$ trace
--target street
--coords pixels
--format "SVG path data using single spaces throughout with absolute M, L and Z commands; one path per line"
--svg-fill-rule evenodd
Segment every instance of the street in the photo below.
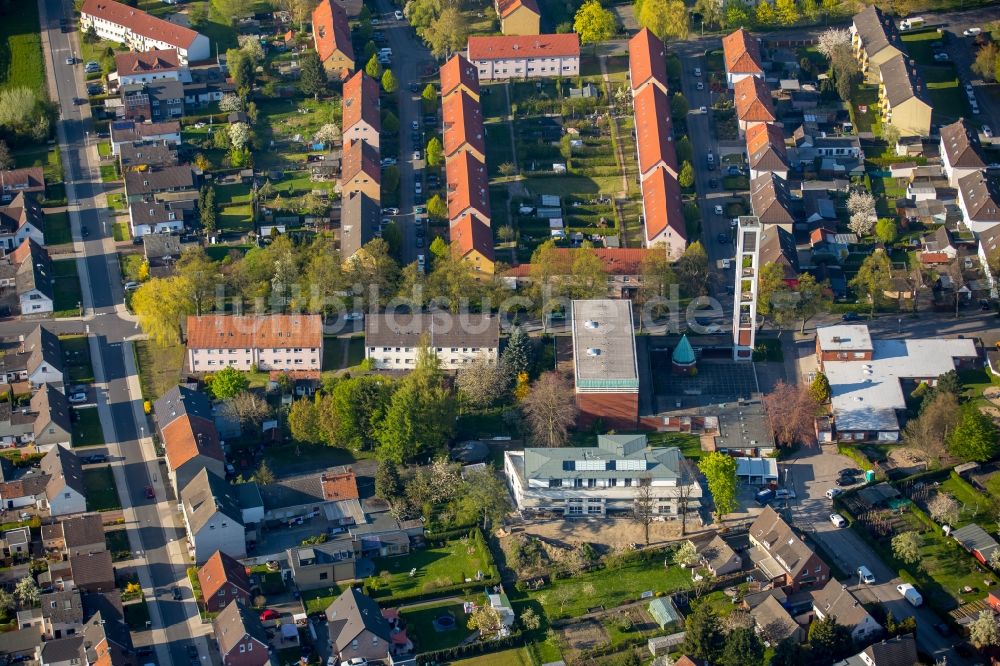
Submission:
M 64 0 L 39 0 L 43 44 L 46 48 L 51 96 L 58 100 L 61 118 L 57 126 L 68 196 L 73 240 L 80 255 L 77 261 L 83 297 L 84 322 L 72 322 L 89 333 L 98 409 L 113 467 L 134 560 L 126 564 L 137 568 L 145 596 L 149 602 L 152 630 L 149 634 L 136 633 L 138 644 L 154 644 L 160 664 L 179 664 L 185 661 L 185 646 L 192 641 L 191 627 L 201 627 L 185 573 L 186 552 L 184 531 L 176 528 L 172 507 L 167 500 L 143 410 L 134 355 L 129 338 L 137 334 L 136 325 L 125 313 L 118 261 L 106 214 L 106 204 L 89 105 L 74 105 L 74 98 L 85 97 L 82 66 L 65 64 L 66 57 L 79 55 L 76 32 L 62 33 L 59 23 L 60 17 L 72 18 L 72 3 Z M 177 585 L 185 587 L 185 602 L 157 600 L 155 592 Z M 206 642 L 198 640 L 201 660 L 209 661 Z M 157 500 L 146 499 L 145 486 L 154 486 Z M 90 232 L 85 240 L 82 234 L 83 226 Z

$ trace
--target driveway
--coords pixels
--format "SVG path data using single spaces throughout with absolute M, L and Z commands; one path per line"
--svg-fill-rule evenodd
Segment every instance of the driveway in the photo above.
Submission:
M 876 585 L 861 585 L 855 576 L 843 581 L 862 603 L 878 602 L 897 618 L 917 616 L 917 641 L 920 649 L 934 657 L 939 662 L 944 656 L 949 664 L 962 664 L 969 663 L 950 649 L 953 641 L 939 635 L 932 627 L 944 619 L 928 607 L 915 608 L 903 599 L 895 587 L 902 581 L 852 528 L 835 528 L 829 518 L 833 510 L 831 501 L 824 496 L 834 485 L 840 469 L 857 466 L 852 459 L 837 454 L 835 445 L 804 450 L 780 466 L 785 486 L 794 488 L 797 498 L 790 505 L 793 522 L 803 533 L 821 543 L 840 568 L 853 574 L 860 565 L 867 566 L 876 578 Z

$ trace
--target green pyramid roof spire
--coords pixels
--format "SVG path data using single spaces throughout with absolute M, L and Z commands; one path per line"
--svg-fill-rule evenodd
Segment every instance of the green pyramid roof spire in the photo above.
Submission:
M 694 364 L 696 360 L 695 353 L 685 333 L 672 353 L 672 362 L 682 366 Z

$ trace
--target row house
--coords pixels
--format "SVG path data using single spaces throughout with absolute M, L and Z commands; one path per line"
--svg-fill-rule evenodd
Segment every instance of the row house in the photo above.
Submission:
M 759 44 L 745 29 L 741 28 L 723 38 L 722 42 L 727 84 L 730 89 L 734 88 L 735 84 L 745 78 L 752 77 L 763 79 L 764 73 Z
M 751 77 L 742 78 L 734 84 L 734 101 L 740 137 L 744 135 L 749 127 L 758 123 L 774 123 L 776 119 L 771 92 L 763 78 Z
M 493 80 L 510 80 L 540 78 L 574 77 L 580 74 L 580 39 L 576 33 L 557 34 L 484 36 L 470 36 L 468 40 L 467 59 L 478 68 L 480 79 Z
M 185 115 L 186 94 L 184 85 L 180 81 L 169 79 L 160 79 L 145 83 L 135 83 L 121 86 L 123 114 L 125 120 L 160 122 L 177 119 Z
M 322 320 L 319 315 L 268 315 L 254 316 L 220 315 L 188 316 L 186 323 L 188 366 L 192 372 L 214 372 L 226 366 L 245 372 L 256 366 L 260 371 L 321 371 L 323 352 Z
M 189 191 L 193 190 L 195 183 L 193 169 L 187 165 L 144 171 L 128 171 L 123 176 L 127 201 L 131 203 L 143 200 L 157 199 L 167 193 Z M 196 198 L 197 192 L 192 194 Z
M 225 459 L 219 435 L 215 425 L 211 402 L 205 393 L 178 384 L 155 402 L 153 410 L 158 434 L 163 446 L 171 483 L 178 492 L 190 482 L 201 469 L 208 469 L 220 477 L 225 475 Z
M 120 146 L 118 153 L 119 164 L 122 172 L 133 170 L 140 171 L 146 171 L 176 166 L 180 166 L 180 157 L 176 146 L 166 141 L 128 143 Z
M 441 98 L 444 100 L 459 92 L 463 92 L 476 101 L 480 101 L 480 86 L 477 68 L 460 54 L 455 54 L 440 68 Z
M 870 83 L 879 83 L 881 66 L 899 55 L 906 55 L 898 30 L 891 17 L 887 16 L 876 5 L 870 5 L 854 16 L 850 28 L 853 52 L 862 73 Z
M 124 44 L 133 50 L 141 52 L 171 49 L 176 50 L 179 62 L 186 65 L 190 62 L 205 60 L 211 57 L 210 43 L 208 38 L 189 28 L 151 15 L 145 12 L 113 0 L 85 0 L 80 9 L 80 27 L 83 32 L 93 30 L 99 38 Z
M 778 125 L 766 123 L 761 123 L 750 126 L 746 133 L 746 142 L 750 173 L 750 178 L 754 179 L 765 173 L 771 173 L 785 180 L 788 178 L 789 164 L 783 129 Z
M 481 220 L 475 213 L 465 213 L 450 227 L 451 251 L 453 257 L 464 262 L 472 268 L 477 279 L 481 276 L 492 276 L 495 271 L 495 262 L 493 233 L 488 221 Z
M 41 526 L 41 532 L 42 544 L 45 551 L 65 561 L 72 557 L 97 553 L 107 550 L 103 521 L 99 513 L 89 513 L 84 515 L 69 517 L 57 522 Z
M 343 92 L 342 137 L 345 144 L 361 139 L 376 148 L 380 147 L 379 137 L 381 129 L 380 112 L 380 89 L 377 81 L 363 72 L 357 72 L 343 84 Z
M 164 142 L 174 146 L 179 146 L 181 142 L 181 130 L 179 121 L 152 122 L 142 123 L 129 120 L 115 120 L 110 124 L 110 136 L 112 155 L 118 155 L 122 146 L 135 143 L 158 142 Z
M 378 201 L 363 192 L 354 191 L 346 194 L 341 203 L 340 246 L 342 261 L 346 262 L 356 259 L 361 259 L 366 245 L 376 238 L 381 237 L 381 212 Z
M 443 145 L 445 158 L 450 159 L 459 151 L 469 151 L 481 162 L 485 163 L 486 157 L 485 136 L 480 102 L 464 92 L 459 92 L 448 97 L 442 105 L 443 121 Z
M 961 118 L 954 123 L 941 127 L 940 131 L 939 152 L 944 170 L 952 187 L 958 187 L 960 180 L 967 175 L 977 172 L 984 172 L 987 166 L 982 156 L 982 149 L 977 130 L 969 125 L 965 120 Z
M 648 28 L 644 28 L 628 41 L 629 59 L 629 78 L 632 93 L 634 97 L 647 86 L 651 85 L 657 87 L 665 94 L 669 92 L 668 88 L 665 46 Z
M 486 166 L 482 161 L 469 151 L 461 151 L 446 161 L 446 170 L 448 217 L 453 223 L 465 215 L 471 213 L 477 215 L 479 219 L 489 225 L 491 221 L 491 214 L 489 190 L 489 178 Z
M 376 202 L 381 202 L 381 167 L 379 161 L 379 149 L 363 140 L 356 140 L 346 144 L 343 153 L 341 168 L 341 196 L 347 197 L 354 193 L 363 193 Z
M 145 52 L 132 51 L 115 54 L 116 73 L 118 85 L 145 84 L 160 80 L 171 80 L 184 83 L 191 81 L 191 75 L 187 65 L 181 63 L 176 49 L 158 49 Z
M 168 201 L 138 201 L 129 202 L 129 219 L 132 238 L 139 238 L 152 234 L 162 234 L 179 233 L 184 230 L 186 221 L 192 218 L 195 211 L 195 204 L 194 200 Z
M 880 65 L 879 71 L 879 106 L 882 122 L 891 124 L 898 129 L 902 136 L 928 136 L 930 132 L 932 105 L 925 86 L 920 76 L 915 62 L 904 55 L 899 55 Z
M 494 8 L 500 21 L 501 33 L 505 35 L 514 35 L 527 36 L 540 34 L 541 13 L 536 0 L 494 0 Z
M 312 30 L 314 47 L 326 71 L 336 79 L 341 79 L 355 71 L 355 58 L 347 12 L 336 2 L 329 0 L 322 0 L 312 11 Z
M 792 196 L 787 181 L 770 172 L 765 172 L 751 181 L 750 193 L 753 215 L 759 218 L 760 222 L 765 225 L 783 225 L 787 231 L 791 231 L 796 219 L 793 207 Z

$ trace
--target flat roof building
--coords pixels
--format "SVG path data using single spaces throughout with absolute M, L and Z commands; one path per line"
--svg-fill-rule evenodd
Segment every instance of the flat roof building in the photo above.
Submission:
M 619 428 L 636 427 L 638 419 L 639 381 L 631 301 L 622 299 L 602 299 L 598 300 L 574 300 L 571 305 L 574 377 L 574 386 L 582 423 L 589 424 L 600 418 L 605 426 Z

